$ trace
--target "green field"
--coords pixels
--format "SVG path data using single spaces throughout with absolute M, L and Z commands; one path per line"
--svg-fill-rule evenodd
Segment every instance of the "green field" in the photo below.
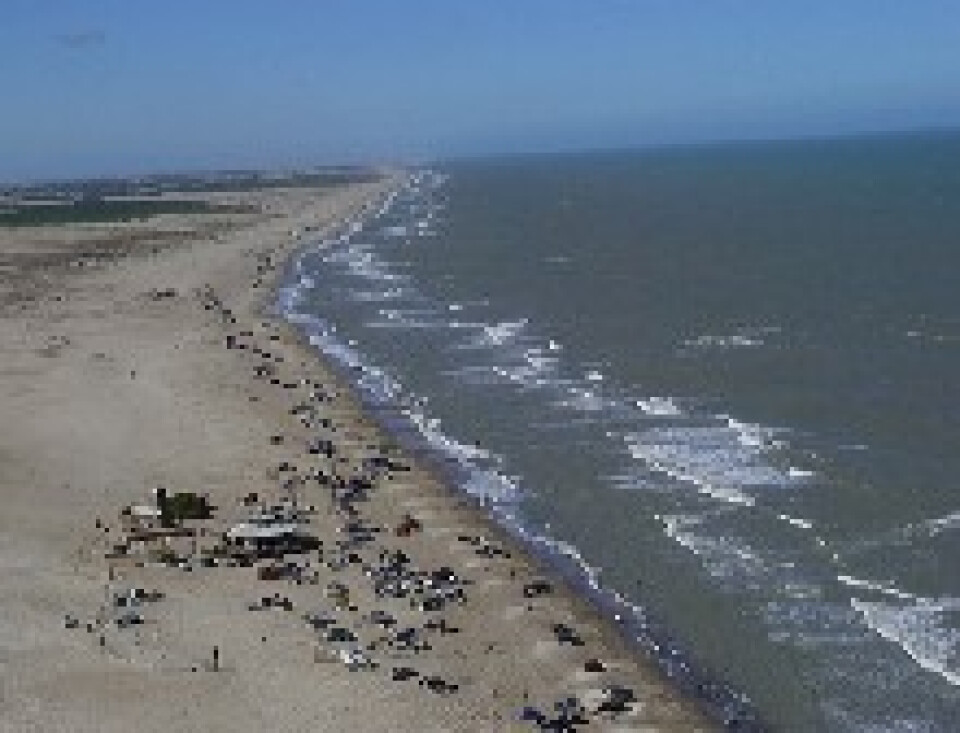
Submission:
M 157 214 L 178 213 L 209 213 L 247 211 L 247 207 L 223 206 L 201 201 L 187 201 L 162 198 L 161 194 L 223 192 L 242 192 L 283 187 L 333 188 L 354 183 L 377 180 L 380 174 L 368 169 L 343 168 L 316 172 L 300 172 L 279 176 L 253 171 L 227 171 L 205 176 L 190 174 L 165 174 L 136 179 L 104 178 L 18 186 L 0 189 L 0 195 L 22 203 L 4 204 L 0 198 L 0 227 L 15 227 L 90 222 L 118 222 L 143 220 Z M 111 197 L 141 197 L 137 200 L 111 200 Z
M 125 222 L 143 220 L 158 214 L 211 213 L 223 209 L 198 201 L 186 201 L 158 200 L 156 201 L 82 201 L 73 203 L 23 206 L 12 208 L 0 209 L 0 227 L 11 227 L 34 226 L 89 222 L 93 223 L 108 222 Z

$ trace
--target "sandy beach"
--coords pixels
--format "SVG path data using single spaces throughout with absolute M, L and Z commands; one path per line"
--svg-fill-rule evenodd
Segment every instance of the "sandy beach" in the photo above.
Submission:
M 304 188 L 218 195 L 218 200 L 250 206 L 248 213 L 162 215 L 141 223 L 0 229 L 0 731 L 428 731 L 579 730 L 706 731 L 718 727 L 626 646 L 614 628 L 492 526 L 481 512 L 399 448 L 360 410 L 356 398 L 286 324 L 270 317 L 264 308 L 286 258 L 310 237 L 371 205 L 397 181 L 394 173 L 379 181 L 323 190 Z M 205 496 L 211 516 L 174 522 L 151 513 L 159 486 L 168 494 Z M 271 557 L 249 551 L 258 526 L 266 538 L 280 525 L 304 540 L 303 552 Z

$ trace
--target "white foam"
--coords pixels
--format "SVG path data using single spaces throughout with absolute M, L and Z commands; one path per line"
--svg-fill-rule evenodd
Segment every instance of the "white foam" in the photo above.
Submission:
M 602 398 L 596 391 L 587 388 L 574 385 L 567 387 L 565 392 L 566 397 L 554 403 L 558 406 L 571 409 L 582 412 L 596 413 L 602 411 L 611 404 Z
M 438 320 L 436 312 L 430 309 L 404 308 L 382 308 L 377 311 L 381 319 L 364 322 L 366 327 L 379 328 L 425 329 L 446 326 L 445 322 Z
M 865 602 L 854 599 L 850 603 L 867 625 L 883 638 L 899 647 L 922 668 L 937 675 L 953 685 L 960 686 L 960 629 L 944 624 L 944 615 L 960 613 L 960 598 L 945 598 L 936 600 L 922 598 L 910 604 L 899 604 L 879 602 Z
M 379 282 L 395 282 L 407 279 L 404 275 L 392 272 L 387 265 L 378 259 L 369 244 L 349 243 L 344 245 L 325 250 L 321 256 L 324 263 L 345 266 L 351 275 L 370 281 Z
M 752 506 L 755 499 L 745 490 L 754 488 L 796 486 L 807 474 L 797 475 L 776 465 L 767 455 L 784 447 L 784 442 L 773 437 L 784 431 L 740 421 L 725 415 L 711 418 L 689 418 L 680 423 L 652 427 L 642 431 L 625 433 L 624 438 L 632 458 L 643 462 L 651 470 L 662 473 L 679 482 L 693 485 L 703 494 L 731 503 Z
M 960 529 L 960 512 L 956 512 L 945 516 L 930 520 L 924 523 L 931 537 L 939 535 L 943 532 L 956 529 Z
M 807 530 L 814 530 L 814 525 L 809 520 L 793 517 L 789 515 L 780 513 L 782 514 L 778 514 L 778 518 L 797 528 Z
M 515 360 L 490 364 L 469 364 L 447 372 L 471 384 L 507 384 L 523 390 L 537 389 L 556 384 L 556 372 L 558 368 L 558 360 L 554 357 L 545 355 L 542 349 L 535 347 L 523 351 Z
M 752 584 L 769 571 L 767 564 L 758 552 L 742 541 L 726 537 L 710 537 L 700 530 L 704 517 L 699 515 L 680 514 L 661 516 L 665 535 L 700 558 L 710 575 L 721 580 L 737 580 Z
M 513 504 L 517 501 L 520 493 L 518 478 L 505 475 L 499 471 L 491 469 L 480 469 L 475 467 L 470 471 L 468 480 L 464 483 L 463 488 L 469 495 L 482 498 L 486 501 L 500 505 Z
M 916 601 L 920 598 L 915 595 L 902 591 L 891 584 L 885 584 L 861 579 L 845 574 L 838 574 L 837 579 L 841 584 L 853 589 L 862 590 L 867 590 L 900 600 L 905 601 Z
M 869 450 L 869 446 L 865 444 L 847 444 L 838 446 L 838 450 L 847 451 L 853 451 L 857 452 Z
M 433 417 L 427 417 L 422 410 L 410 409 L 404 411 L 406 415 L 432 447 L 456 461 L 467 473 L 468 477 L 462 488 L 469 494 L 495 504 L 514 504 L 520 497 L 519 478 L 507 475 L 502 469 L 502 459 L 477 445 L 470 445 L 459 441 L 443 432 L 441 419 Z
M 764 606 L 764 619 L 768 629 L 768 638 L 775 643 L 789 643 L 802 648 L 807 648 L 826 645 L 860 646 L 866 642 L 863 632 L 858 628 L 856 612 L 846 603 L 824 602 L 817 593 L 811 593 L 806 597 L 792 597 L 770 601 Z
M 491 385 L 499 383 L 502 379 L 501 375 L 497 371 L 497 367 L 486 365 L 466 365 L 453 370 L 445 371 L 444 376 L 452 376 L 468 384 L 475 385 Z
M 458 329 L 474 330 L 474 331 L 483 327 L 483 323 L 455 320 L 451 320 L 447 322 L 447 327 L 451 329 Z
M 379 402 L 407 405 L 402 411 L 405 416 L 431 447 L 457 462 L 468 476 L 463 488 L 470 494 L 497 504 L 516 502 L 520 492 L 518 479 L 506 475 L 500 468 L 502 460 L 481 447 L 461 442 L 443 432 L 441 419 L 428 416 L 424 408 L 427 400 L 406 393 L 401 383 L 381 368 L 368 364 L 360 353 L 354 348 L 355 342 L 349 340 L 345 343 L 336 337 L 336 328 L 313 316 L 287 309 L 285 315 L 290 322 L 299 324 L 305 328 L 310 342 L 336 361 L 350 369 L 360 389 Z M 430 322 L 413 320 L 418 316 L 437 314 L 431 309 L 384 309 L 379 310 L 385 324 L 413 327 L 436 325 L 437 321 Z M 287 305 L 292 301 L 288 296 Z
M 768 337 L 781 332 L 780 327 L 774 326 L 753 327 L 745 326 L 737 329 L 732 334 L 706 334 L 682 341 L 682 346 L 696 349 L 715 348 L 725 349 L 734 348 L 745 348 L 760 347 L 765 345 Z
M 548 356 L 544 354 L 544 349 L 537 347 L 525 350 L 524 355 L 524 359 L 533 367 L 541 371 L 555 370 L 559 362 L 558 358 L 554 356 Z
M 349 292 L 348 297 L 357 302 L 369 302 L 373 303 L 389 301 L 407 297 L 408 293 L 407 289 L 400 287 L 390 287 L 392 288 L 373 290 L 353 290 Z
M 578 569 L 589 587 L 595 591 L 603 590 L 600 581 L 600 567 L 588 563 L 578 548 L 574 545 L 563 540 L 552 537 L 519 523 L 512 514 L 505 517 L 509 526 L 526 541 L 538 544 L 547 548 L 553 553 L 568 558 Z M 617 602 L 627 608 L 633 610 L 638 618 L 642 618 L 643 614 L 642 609 L 629 603 L 618 593 L 607 590 L 606 593 Z M 549 530 L 551 525 L 547 524 L 544 529 Z
M 929 538 L 934 538 L 945 532 L 960 529 L 960 512 L 954 512 L 945 516 L 909 524 L 896 530 L 891 533 L 893 541 L 903 541 L 919 536 Z M 881 544 L 883 540 L 875 539 L 868 543 L 860 543 L 864 546 Z
M 762 346 L 764 342 L 762 340 L 739 335 L 720 336 L 710 335 L 705 335 L 692 339 L 683 341 L 683 345 L 689 347 L 721 347 L 725 348 L 734 347 L 743 347 Z
M 784 444 L 774 438 L 781 430 L 738 420 L 729 416 L 721 416 L 726 422 L 729 428 L 737 433 L 737 438 L 741 444 L 749 448 L 755 448 L 763 450 L 782 448 Z
M 644 400 L 636 400 L 636 404 L 646 415 L 667 417 L 680 416 L 682 413 L 678 405 L 669 397 L 662 397 L 652 396 Z
M 508 343 L 515 341 L 528 324 L 528 319 L 523 318 L 511 321 L 505 321 L 492 325 L 484 325 L 480 339 L 473 341 L 471 346 L 502 346 Z
M 649 430 L 642 433 L 625 435 L 631 457 L 643 462 L 649 469 L 663 474 L 679 482 L 692 484 L 703 493 L 732 502 L 750 506 L 754 500 L 739 488 L 747 481 L 754 483 L 762 483 L 759 477 L 752 475 L 743 466 L 731 465 L 731 459 L 735 457 L 717 448 L 709 448 L 701 436 L 693 433 L 690 428 Z

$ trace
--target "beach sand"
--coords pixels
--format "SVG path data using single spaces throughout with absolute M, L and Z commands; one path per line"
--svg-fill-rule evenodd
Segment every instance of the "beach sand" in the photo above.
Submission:
M 537 730 L 537 724 L 516 719 L 526 705 L 556 718 L 555 702 L 576 695 L 592 723 L 579 729 L 682 731 L 717 729 L 649 664 L 627 649 L 613 627 L 559 582 L 531 586 L 544 572 L 489 523 L 484 514 L 397 447 L 359 410 L 357 400 L 290 327 L 267 316 L 263 309 L 284 259 L 302 243 L 294 234 L 323 228 L 358 210 L 392 185 L 388 179 L 331 190 L 289 189 L 233 195 L 257 212 L 163 216 L 135 224 L 0 230 L 0 731 L 470 731 Z M 179 568 L 153 562 L 189 546 L 194 558 L 252 511 L 241 500 L 253 492 L 261 504 L 296 498 L 298 510 L 311 506 L 302 529 L 323 543 L 322 553 L 300 558 L 300 581 L 263 579 L 265 564 Z M 216 510 L 210 519 L 186 522 L 196 535 L 170 541 L 166 556 L 152 540 L 123 557 L 108 557 L 131 531 L 123 507 L 152 502 L 151 491 L 207 494 Z M 411 580 L 432 573 L 437 591 L 374 593 L 389 573 L 388 552 L 396 575 Z M 596 712 L 611 684 L 631 689 L 637 699 L 621 712 Z M 160 591 L 162 599 L 119 608 L 113 596 L 133 588 Z M 351 669 L 336 654 L 360 647 L 374 669 Z M 304 616 L 317 613 L 337 619 L 325 632 L 311 627 Z M 353 643 L 328 638 L 331 627 L 358 637 Z M 396 623 L 373 623 L 372 611 L 386 612 Z M 432 597 L 435 611 L 412 607 Z M 117 626 L 132 611 L 136 625 Z

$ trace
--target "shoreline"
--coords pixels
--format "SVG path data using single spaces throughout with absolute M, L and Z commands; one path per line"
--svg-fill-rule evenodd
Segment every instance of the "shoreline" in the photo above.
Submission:
M 525 591 L 543 580 L 542 568 L 477 509 L 386 436 L 321 356 L 263 308 L 297 243 L 289 233 L 309 225 L 325 232 L 383 193 L 386 182 L 328 192 L 262 193 L 260 200 L 283 209 L 141 256 L 135 242 L 113 259 L 55 274 L 39 270 L 35 289 L 3 318 L 3 405 L 21 418 L 0 432 L 5 510 L 0 520 L 0 559 L 8 591 L 0 602 L 0 673 L 3 677 L 0 730 L 142 730 L 193 729 L 532 730 L 537 725 L 516 719 L 523 707 L 558 717 L 556 703 L 574 694 L 588 707 L 602 707 L 612 686 L 629 690 L 638 701 L 589 712 L 597 729 L 712 730 L 717 728 L 644 661 L 637 658 L 588 602 L 554 580 L 530 597 Z M 184 566 L 141 561 L 134 554 L 105 561 L 104 551 L 131 534 L 120 519 L 122 507 L 142 504 L 159 485 L 206 495 L 217 509 L 212 519 L 187 523 L 196 546 L 221 535 L 244 516 L 243 497 L 257 493 L 260 502 L 294 500 L 317 506 L 302 525 L 323 544 L 322 555 L 296 561 L 302 576 L 277 580 L 253 567 L 199 564 L 196 547 Z M 343 631 L 358 637 L 381 666 L 369 671 L 327 661 L 339 642 L 319 637 L 302 619 L 318 608 L 337 615 Z M 428 612 L 370 586 L 372 576 L 384 579 L 383 552 L 401 552 L 410 560 L 394 570 L 441 607 Z M 157 602 L 130 602 L 139 620 L 127 629 L 118 620 L 116 594 L 132 588 L 163 594 Z M 412 649 L 370 620 L 376 612 L 390 614 L 430 648 Z M 459 579 L 430 581 L 467 599 L 443 600 L 422 588 L 423 575 L 447 568 Z M 368 497 L 331 503 L 323 495 L 361 486 Z M 320 434 L 331 449 L 327 456 L 305 450 Z M 332 585 L 346 587 L 350 603 L 330 603 Z M 60 241 L 61 250 L 74 263 L 74 241 Z M 416 678 L 398 679 L 397 669 L 415 670 Z M 279 600 L 250 609 L 256 597 Z M 4 232 L 5 253 L 18 245 Z M 292 412 L 309 405 L 309 421 Z M 256 374 L 269 366 L 271 381 Z
M 414 460 L 446 491 L 471 508 L 480 521 L 491 524 L 491 534 L 564 588 L 565 592 L 579 605 L 578 614 L 589 620 L 600 617 L 604 635 L 622 650 L 637 657 L 637 662 L 655 667 L 667 683 L 686 699 L 701 707 L 708 717 L 723 728 L 760 732 L 768 729 L 754 708 L 734 689 L 702 667 L 671 634 L 667 624 L 644 609 L 625 602 L 615 591 L 598 584 L 580 557 L 576 548 L 558 549 L 551 538 L 536 534 L 521 523 L 496 516 L 490 505 L 468 493 L 463 485 L 467 479 L 463 467 L 436 450 L 397 405 L 365 397 L 364 391 L 351 377 L 349 368 L 311 342 L 305 326 L 289 320 L 277 310 L 278 290 L 292 282 L 295 263 L 305 255 L 324 250 L 323 241 L 304 244 L 291 253 L 273 281 L 274 294 L 263 313 L 284 324 L 305 350 L 323 361 L 326 369 L 350 392 L 361 414 L 372 421 L 382 439 L 415 456 Z

